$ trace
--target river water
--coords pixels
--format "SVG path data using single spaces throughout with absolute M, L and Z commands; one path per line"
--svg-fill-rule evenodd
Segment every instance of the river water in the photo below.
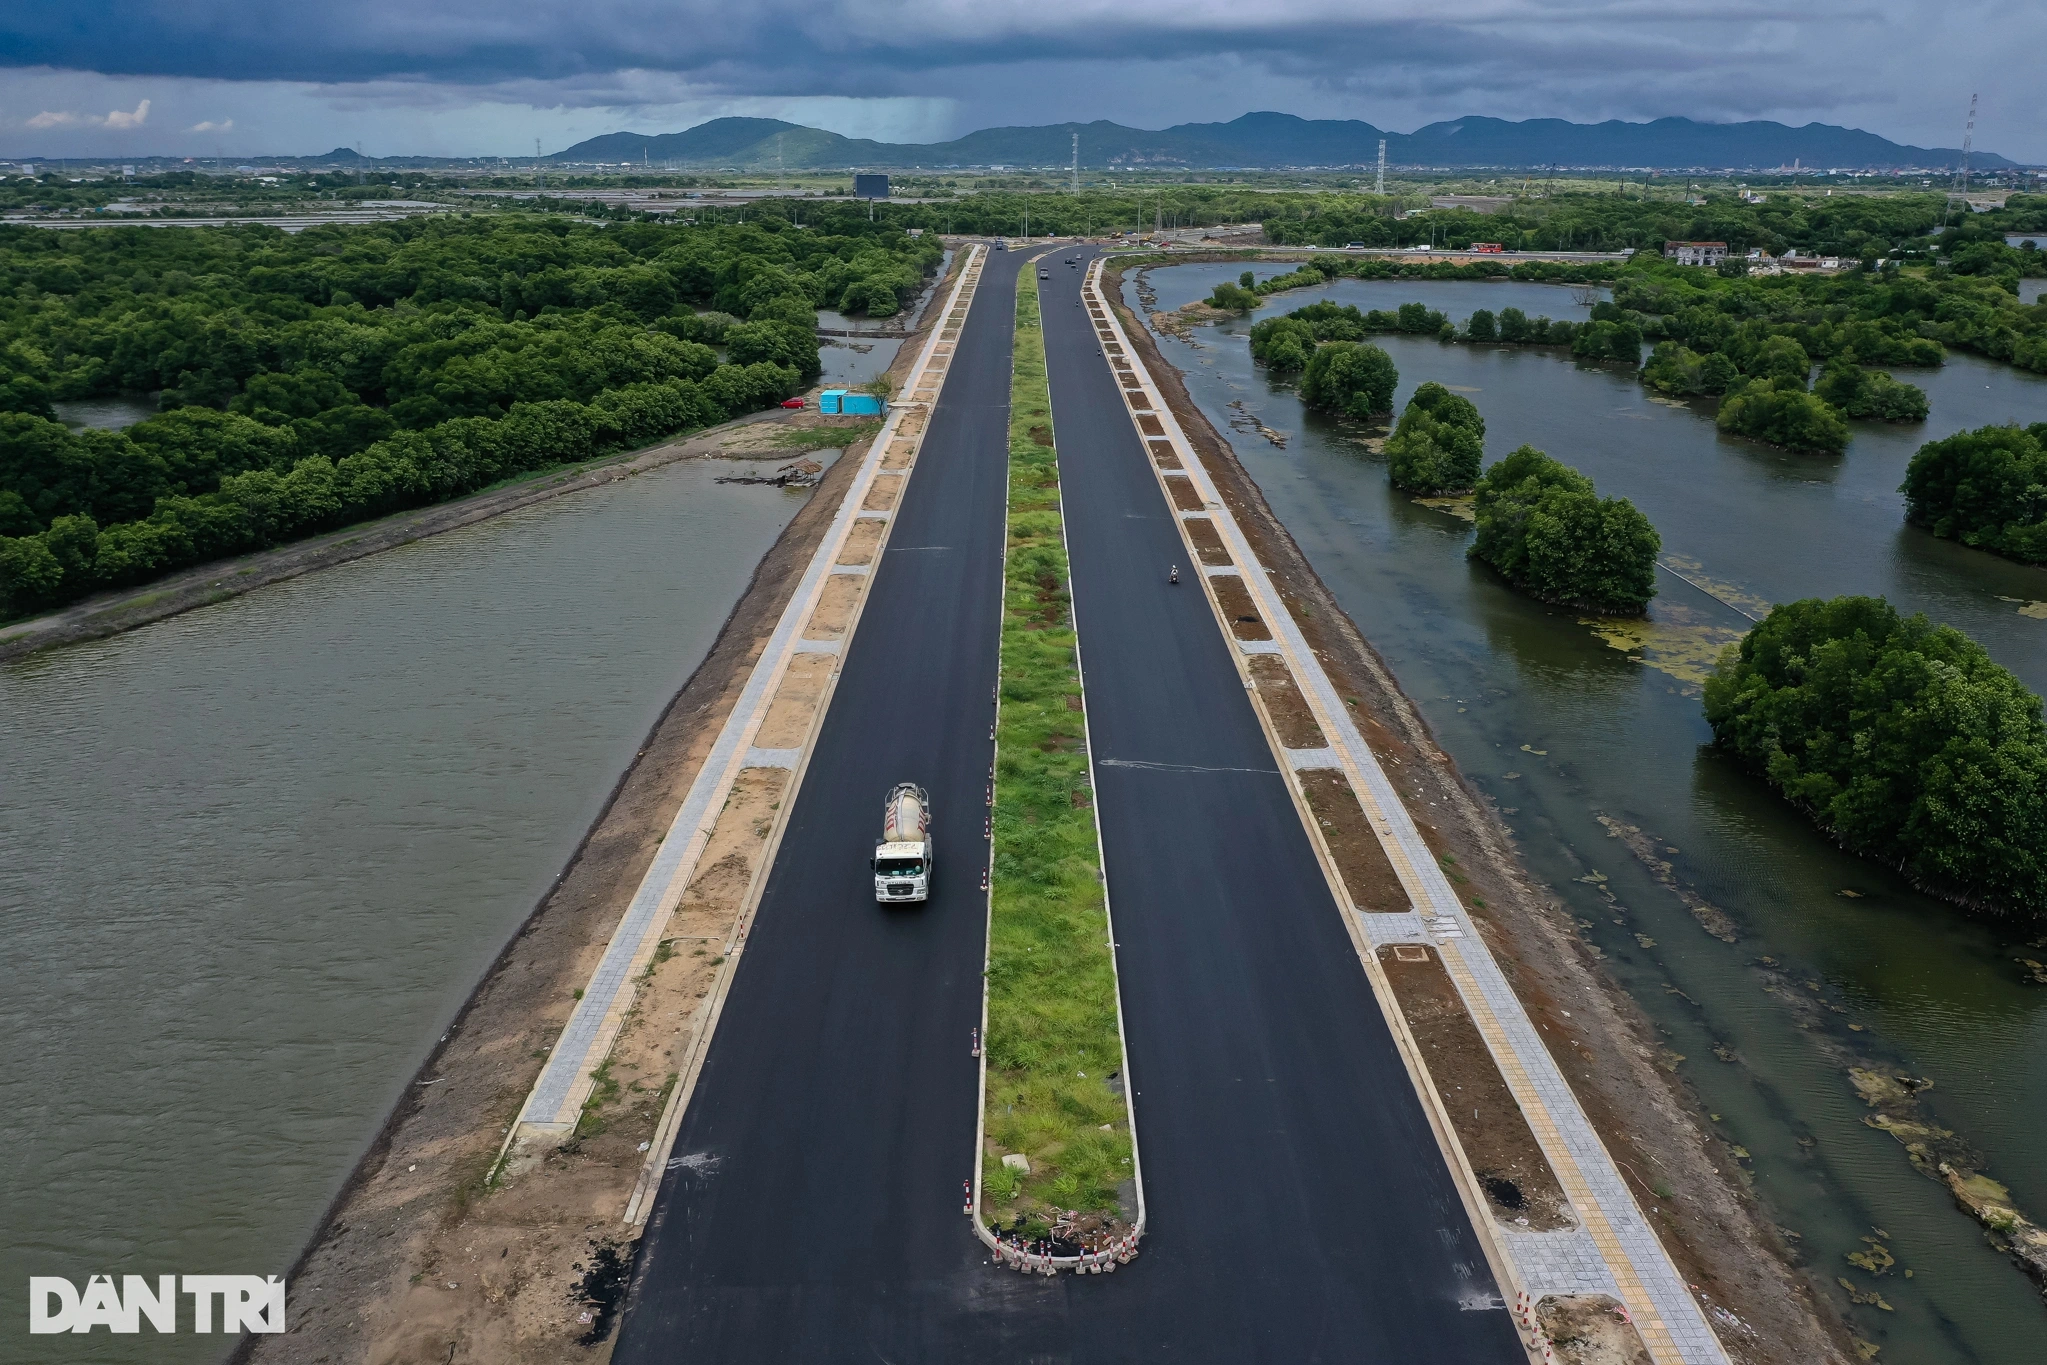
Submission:
M 219 1358 L 220 1337 L 179 1337 L 27 1337 L 23 1297 L 28 1275 L 284 1273 L 439 1032 L 561 868 L 668 699 L 702 659 L 761 556 L 803 503 L 805 491 L 712 482 L 761 465 L 684 461 L 258 591 L 120 636 L 0 665 L 0 953 L 8 988 L 0 998 L 0 1286 L 0 1361 L 199 1361 Z
M 1877 594 L 1968 631 L 2036 691 L 2047 691 L 2047 573 L 1939 541 L 1903 525 L 1898 483 L 1920 442 L 1990 422 L 2047 420 L 2047 380 L 1956 352 L 1939 371 L 1898 373 L 1928 390 L 1931 420 L 1913 428 L 1859 424 L 1840 458 L 1795 457 L 1716 432 L 1709 407 L 1653 400 L 1629 371 L 1579 364 L 1556 352 L 1381 338 L 1402 372 L 1397 404 L 1431 378 L 1471 397 L 1486 419 L 1489 460 L 1527 441 L 1591 475 L 1602 493 L 1631 497 L 1661 531 L 1667 565 L 1645 631 L 1607 640 L 1585 622 L 1514 593 L 1466 558 L 1467 523 L 1394 492 L 1364 430 L 1311 416 L 1248 358 L 1246 318 L 1161 344 L 1327 584 L 1383 656 L 1464 772 L 1498 803 L 1533 872 L 1574 909 L 1588 939 L 1655 1022 L 1726 1143 L 1722 1159 L 1743 1168 L 1799 1247 L 1814 1278 L 1888 1362 L 2013 1365 L 2047 1358 L 2047 1313 L 2032 1285 L 1866 1115 L 1845 1073 L 1851 1063 L 1930 1080 L 1932 1114 L 1965 1137 L 2035 1219 L 2047 1214 L 2047 992 L 2026 984 L 2016 959 L 2044 954 L 1948 911 L 1874 866 L 1842 854 L 1757 780 L 1710 748 L 1697 686 L 1715 651 L 1773 602 L 1850 592 Z M 1460 320 L 1479 306 L 1584 318 L 1583 291 L 1541 285 L 1342 281 L 1272 299 L 1255 318 L 1324 298 L 1378 309 L 1417 299 Z M 1601 819 L 1645 830 L 1679 882 L 1730 914 L 1741 932 L 1732 946 L 1711 937 Z M 1157 268 L 1125 283 L 1130 306 L 1173 308 L 1236 276 L 1235 266 Z M 1880 1228 L 1898 1266 L 1876 1280 L 1845 1260 Z M 1844 1276 L 1892 1306 L 1850 1305 L 1835 1281 Z

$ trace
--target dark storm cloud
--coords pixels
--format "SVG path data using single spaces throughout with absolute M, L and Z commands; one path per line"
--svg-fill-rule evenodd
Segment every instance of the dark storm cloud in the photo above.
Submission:
M 472 84 L 572 78 L 632 68 L 668 71 L 737 93 L 864 92 L 941 69 L 1119 53 L 1132 62 L 1167 62 L 1226 53 L 1261 59 L 1278 70 L 1331 77 L 1373 66 L 1424 65 L 1457 83 L 1487 71 L 1523 74 L 1665 70 L 1695 62 L 1745 25 L 1777 23 L 1793 12 L 1716 10 L 1710 22 L 1632 3 L 1551 5 L 1522 0 L 1472 6 L 1295 3 L 1176 5 L 1165 14 L 1139 13 L 1132 6 L 1054 1 L 1026 6 L 769 1 L 751 4 L 599 0 L 573 5 L 508 5 L 477 0 L 371 0 L 345 6 L 279 6 L 242 0 L 115 0 L 100 6 L 27 5 L 0 22 L 0 45 L 9 63 L 126 74 L 335 82 L 405 78 Z M 1808 26 L 1855 23 L 1850 14 L 1822 9 L 1796 11 Z
M 1042 0 L 1022 6 L 963 0 L 581 0 L 580 4 L 458 0 L 368 0 L 345 6 L 255 4 L 254 0 L 113 0 L 94 7 L 35 0 L 0 13 L 0 62 L 124 76 L 423 86 L 549 108 L 634 108 L 651 72 L 700 97 L 945 97 L 956 101 L 961 127 L 1104 116 L 1152 126 L 1273 106 L 1312 115 L 1365 117 L 1388 127 L 1467 113 L 1588 119 L 1671 115 L 1875 121 L 1890 136 L 1953 143 L 1955 116 L 1971 88 L 2008 89 L 2014 119 L 2032 84 L 2022 56 L 2047 35 L 2043 8 L 1994 0 L 1958 0 L 1933 13 L 1903 0 L 1824 0 L 1812 6 L 1744 4 L 1701 11 L 1641 0 L 1398 0 L 1188 0 L 1155 10 L 1123 0 Z

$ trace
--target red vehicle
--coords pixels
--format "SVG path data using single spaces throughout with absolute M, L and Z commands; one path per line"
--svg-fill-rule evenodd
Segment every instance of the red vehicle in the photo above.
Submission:
M 780 406 L 786 409 L 801 409 L 805 407 L 806 400 L 801 397 L 796 397 L 783 400 Z
M 1473 252 L 1480 253 L 1497 254 L 1505 252 L 1501 243 L 1491 243 L 1473 242 L 1469 249 Z

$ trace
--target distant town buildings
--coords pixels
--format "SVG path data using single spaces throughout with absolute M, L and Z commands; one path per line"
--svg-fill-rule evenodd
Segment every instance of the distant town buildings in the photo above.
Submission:
M 1680 265 L 1691 266 L 1716 266 L 1726 258 L 1728 250 L 1726 242 L 1674 241 L 1665 241 L 1663 255 Z

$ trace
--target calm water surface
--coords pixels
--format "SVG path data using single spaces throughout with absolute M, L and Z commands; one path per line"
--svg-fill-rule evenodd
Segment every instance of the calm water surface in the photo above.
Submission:
M 1932 419 L 1916 428 L 1860 424 L 1841 458 L 1794 457 L 1717 433 L 1709 408 L 1652 400 L 1630 372 L 1580 365 L 1557 353 L 1384 338 L 1403 375 L 1398 403 L 1429 378 L 1466 393 L 1486 416 L 1489 459 L 1530 441 L 1637 503 L 1660 529 L 1668 564 L 1646 633 L 1616 649 L 1578 619 L 1514 594 L 1465 558 L 1469 526 L 1392 491 L 1366 431 L 1313 418 L 1248 359 L 1247 319 L 1163 345 L 1324 579 L 1382 654 L 1465 772 L 1498 802 L 1532 869 L 1572 907 L 1618 977 L 1652 1016 L 1727 1143 L 1722 1159 L 1743 1166 L 1798 1243 L 1814 1277 L 1888 1361 L 1927 1365 L 2047 1360 L 2047 1316 L 2038 1293 L 1888 1136 L 1871 1129 L 1844 1071 L 1852 1063 L 1930 1079 L 1933 1115 L 1967 1137 L 2025 1208 L 2047 1214 L 2047 990 L 2026 986 L 2014 959 L 2041 953 L 1958 917 L 1868 864 L 1838 852 L 1757 781 L 1710 749 L 1697 695 L 1700 669 L 1768 603 L 1847 592 L 1878 594 L 1966 630 L 2036 690 L 2047 690 L 2047 572 L 1970 551 L 1905 528 L 1897 484 L 1922 441 L 1991 422 L 2047 420 L 2047 380 L 1957 353 L 1939 371 L 1898 373 L 1928 390 Z M 1510 305 L 1559 318 L 1587 315 L 1584 291 L 1540 285 L 1342 281 L 1275 299 L 1255 318 L 1324 298 L 1372 309 L 1418 299 L 1455 317 Z M 1645 830 L 1682 882 L 1735 918 L 1743 937 L 1731 947 L 1708 935 L 1600 820 Z M 1205 295 L 1232 267 L 1158 268 L 1125 284 L 1133 308 L 1148 285 L 1162 309 Z M 1882 1228 L 1899 1266 L 1876 1282 L 1843 1259 Z M 1835 1277 L 1880 1290 L 1895 1312 L 1847 1305 Z M 1253 419 L 1284 434 L 1284 449 L 1259 436 Z
M 756 467 L 690 461 L 555 500 L 108 639 L 0 667 L 0 945 L 8 988 L 0 998 L 0 1286 L 0 1361 L 201 1361 L 220 1355 L 219 1337 L 27 1338 L 22 1294 L 29 1274 L 283 1273 L 440 1031 L 566 860 L 665 702 L 703 657 L 762 554 L 802 504 L 802 491 L 714 484 L 715 475 Z

